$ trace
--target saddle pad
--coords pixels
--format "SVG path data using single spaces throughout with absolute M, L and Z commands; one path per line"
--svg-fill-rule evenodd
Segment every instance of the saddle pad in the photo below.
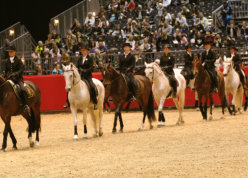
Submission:
M 136 88 L 137 93 L 138 92 L 142 90 L 142 85 L 139 80 L 136 79 L 134 75 L 134 80 Z M 127 86 L 128 86 L 128 79 L 126 75 L 122 74 L 120 75 L 122 75 Z
M 11 85 L 16 95 L 19 99 L 21 98 L 20 95 L 20 89 L 19 85 L 15 84 L 12 80 L 8 80 L 8 81 Z M 24 84 L 25 90 L 27 94 L 28 99 L 29 99 L 33 97 L 34 97 L 34 92 L 32 88 L 30 87 L 25 83 Z
M 89 92 L 90 90 L 91 89 L 89 84 L 87 80 L 83 79 L 83 80 L 86 84 L 88 88 Z M 94 87 L 96 95 L 97 97 L 98 95 L 98 91 L 96 85 L 94 83 Z

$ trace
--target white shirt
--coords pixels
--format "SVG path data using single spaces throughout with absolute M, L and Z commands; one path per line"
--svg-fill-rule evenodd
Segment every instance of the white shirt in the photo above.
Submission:
M 87 56 L 85 56 L 84 58 L 83 56 L 82 64 L 84 64 L 86 60 Z
M 10 57 L 10 59 L 11 63 L 15 63 L 14 62 L 15 55 L 14 57 Z
M 130 52 L 127 53 L 127 55 L 124 51 L 125 59 Z

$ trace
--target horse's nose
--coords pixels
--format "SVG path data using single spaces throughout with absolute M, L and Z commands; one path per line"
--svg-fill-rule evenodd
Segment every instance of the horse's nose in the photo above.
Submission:
M 224 77 L 228 75 L 226 74 L 225 72 L 223 75 Z
M 68 93 L 71 89 L 72 88 L 66 88 L 66 90 Z

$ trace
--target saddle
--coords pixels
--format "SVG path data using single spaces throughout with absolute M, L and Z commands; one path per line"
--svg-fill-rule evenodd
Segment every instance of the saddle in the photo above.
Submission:
M 206 69 L 208 77 L 210 78 L 211 84 L 211 90 L 212 92 L 214 88 L 213 83 L 212 79 L 213 80 L 215 79 L 212 77 L 215 77 L 211 75 L 213 74 L 209 74 L 211 73 L 207 70 Z M 216 73 L 217 84 L 219 84 L 221 80 L 220 75 L 219 77 L 217 70 Z
M 121 74 L 125 82 L 128 87 L 129 91 L 132 89 L 129 89 L 133 86 L 131 85 L 134 85 L 137 92 L 141 91 L 142 87 L 140 81 L 138 81 L 138 80 L 134 78 L 133 83 L 132 82 L 128 77 L 128 76 L 122 73 Z
M 91 88 L 89 82 L 87 80 L 83 79 L 83 80 L 86 84 L 90 93 L 90 96 L 92 96 Z M 93 85 L 93 89 L 95 90 L 96 96 L 97 97 L 98 95 L 98 91 L 96 86 L 92 81 Z
M 21 100 L 21 87 L 17 84 L 16 84 L 11 80 L 7 80 L 10 84 L 12 87 L 14 91 L 14 92 L 19 100 Z M 33 89 L 28 85 L 24 82 L 24 86 L 26 94 L 25 97 L 26 95 L 27 99 L 29 99 L 33 98 L 35 94 Z

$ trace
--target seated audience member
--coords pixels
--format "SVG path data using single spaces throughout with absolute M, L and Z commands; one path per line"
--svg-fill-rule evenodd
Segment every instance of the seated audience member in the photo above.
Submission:
M 61 68 L 59 63 L 58 62 L 55 66 L 55 67 L 52 72 L 53 75 L 58 74 L 63 74 L 63 72 Z
M 94 18 L 92 12 L 89 12 L 88 15 L 85 20 L 85 24 L 90 24 L 88 25 L 93 26 L 95 23 L 95 16 Z

